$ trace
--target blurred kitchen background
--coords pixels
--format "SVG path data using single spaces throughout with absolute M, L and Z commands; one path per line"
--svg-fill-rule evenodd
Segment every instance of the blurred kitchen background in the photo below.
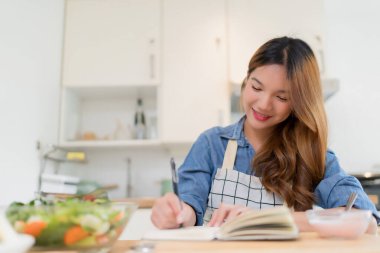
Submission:
M 178 164 L 182 162 L 192 143 L 202 131 L 213 126 L 230 124 L 240 117 L 238 102 L 240 84 L 245 75 L 248 62 L 256 48 L 271 37 L 287 35 L 302 38 L 312 46 L 320 65 L 330 129 L 329 146 L 338 155 L 342 167 L 350 173 L 380 172 L 380 77 L 378 73 L 380 58 L 379 0 L 372 0 L 189 0 L 0 0 L 0 206 L 15 200 L 30 201 L 38 187 L 39 174 L 43 171 L 45 182 L 67 182 L 71 185 L 86 181 L 113 188 L 109 193 L 111 198 L 140 197 L 145 196 L 156 197 L 168 189 L 167 181 L 170 177 L 169 158 L 174 157 Z

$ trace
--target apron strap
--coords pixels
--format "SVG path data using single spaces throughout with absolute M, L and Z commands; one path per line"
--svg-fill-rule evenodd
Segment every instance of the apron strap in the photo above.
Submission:
M 229 169 L 233 170 L 236 156 L 237 148 L 237 141 L 235 140 L 229 140 L 227 146 L 224 157 L 223 162 L 222 168 L 220 169 Z

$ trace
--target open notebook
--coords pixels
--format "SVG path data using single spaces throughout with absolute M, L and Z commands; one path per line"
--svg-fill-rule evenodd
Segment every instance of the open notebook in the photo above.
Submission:
M 183 228 L 178 229 L 152 230 L 144 234 L 143 239 L 150 240 L 215 240 L 213 239 L 222 240 L 284 240 L 297 239 L 299 232 L 288 207 L 281 206 L 267 209 L 257 210 L 251 210 L 225 223 L 219 227 L 207 227 L 203 226 Z

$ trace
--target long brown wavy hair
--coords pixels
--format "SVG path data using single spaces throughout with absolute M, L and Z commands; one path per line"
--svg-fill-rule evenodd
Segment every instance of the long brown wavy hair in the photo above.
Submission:
M 297 211 L 303 211 L 311 208 L 315 200 L 313 192 L 317 184 L 322 180 L 325 170 L 325 160 L 327 148 L 327 123 L 323 100 L 319 69 L 315 56 L 309 46 L 303 40 L 287 37 L 283 37 L 270 40 L 260 47 L 250 60 L 248 68 L 248 76 L 257 68 L 264 65 L 279 64 L 285 67 L 290 85 L 289 90 L 289 97 L 292 107 L 292 112 L 286 120 L 277 125 L 269 138 L 257 152 L 252 162 L 253 172 L 260 176 L 263 184 L 266 189 L 279 195 L 284 199 L 289 207 L 293 207 Z M 242 88 L 246 85 L 244 81 Z

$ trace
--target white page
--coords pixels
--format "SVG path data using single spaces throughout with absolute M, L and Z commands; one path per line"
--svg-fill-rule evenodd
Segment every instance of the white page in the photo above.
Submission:
M 161 230 L 157 229 L 151 230 L 144 234 L 143 239 L 146 240 L 184 240 L 205 241 L 209 241 L 215 239 L 216 233 L 219 229 L 219 227 L 194 226 L 196 227 L 191 227 L 175 229 L 165 229 Z

